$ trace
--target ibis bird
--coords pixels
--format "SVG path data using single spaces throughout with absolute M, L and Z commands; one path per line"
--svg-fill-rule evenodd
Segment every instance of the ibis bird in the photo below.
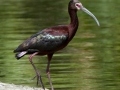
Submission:
M 70 0 L 69 4 L 68 5 L 68 12 L 70 16 L 70 23 L 67 25 L 60 25 L 51 27 L 41 30 L 37 33 L 33 35 L 17 47 L 18 48 L 14 50 L 14 53 L 16 53 L 15 57 L 18 59 L 19 59 L 25 55 L 30 54 L 29 59 L 29 60 L 33 67 L 36 73 L 36 76 L 35 76 L 37 79 L 37 85 L 39 82 L 41 86 L 44 90 L 44 85 L 42 81 L 41 75 L 37 68 L 35 66 L 32 60 L 33 56 L 38 55 L 47 55 L 48 61 L 46 71 L 48 77 L 49 83 L 50 81 L 51 90 L 54 90 L 50 76 L 50 62 L 52 58 L 52 57 L 55 52 L 60 50 L 67 46 L 70 41 L 71 41 L 75 34 L 78 28 L 79 23 L 77 15 L 77 11 L 79 10 L 83 11 L 92 17 L 96 22 L 98 26 L 100 26 L 99 22 L 95 16 L 88 10 L 85 8 L 79 0 Z

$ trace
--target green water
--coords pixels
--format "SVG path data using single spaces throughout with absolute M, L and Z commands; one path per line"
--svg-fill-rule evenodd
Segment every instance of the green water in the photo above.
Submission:
M 89 16 L 83 12 L 79 11 L 78 14 L 80 25 L 76 34 L 76 35 L 66 48 L 56 53 L 53 58 L 51 62 L 51 68 L 50 66 L 52 80 L 55 90 L 119 90 L 120 88 L 120 41 L 119 43 L 120 37 L 120 29 L 119 31 L 120 25 L 120 0 L 80 0 L 84 6 L 94 14 L 98 19 L 101 25 L 102 26 L 98 27 L 94 20 Z M 69 23 L 69 16 L 67 11 L 67 7 L 69 0 L 12 0 L 1 0 L 0 3 L 0 81 L 6 83 L 12 83 L 20 85 L 25 85 L 37 87 L 36 84 L 36 80 L 31 80 L 35 74 L 35 73 L 28 59 L 27 55 L 21 59 L 19 61 L 15 59 L 13 51 L 18 45 L 33 34 L 47 27 L 53 26 L 61 24 L 65 24 Z M 36 66 L 42 73 L 42 78 L 46 88 L 50 88 L 46 73 L 47 60 L 46 56 L 36 56 L 33 60 Z

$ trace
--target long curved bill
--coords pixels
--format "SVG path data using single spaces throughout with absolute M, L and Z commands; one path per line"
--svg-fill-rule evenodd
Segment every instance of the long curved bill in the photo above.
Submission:
M 96 22 L 99 27 L 100 25 L 100 24 L 96 17 L 88 10 L 84 7 L 82 5 L 81 10 L 88 14 L 92 17 L 93 17 L 93 18 Z

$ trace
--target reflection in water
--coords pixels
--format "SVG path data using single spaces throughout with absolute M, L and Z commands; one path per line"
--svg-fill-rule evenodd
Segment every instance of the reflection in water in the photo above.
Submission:
M 51 76 L 53 83 L 54 87 L 58 90 L 107 90 L 105 89 L 112 90 L 119 90 L 120 86 L 120 70 L 119 72 L 120 66 L 119 62 L 120 54 L 120 47 L 119 38 L 120 40 L 119 23 L 120 25 L 119 10 L 120 6 L 119 5 L 120 1 L 118 0 L 115 1 L 111 0 L 107 1 L 103 0 L 99 1 L 94 1 L 82 0 L 83 5 L 91 11 L 97 17 L 100 22 L 101 26 L 98 27 L 91 17 L 82 12 L 78 12 L 81 27 L 80 25 L 78 32 L 74 38 L 66 48 L 60 51 L 55 54 L 51 63 Z M 67 8 L 68 0 L 60 1 L 54 3 L 50 3 L 46 0 L 26 0 L 28 1 L 20 0 L 1 0 L 0 7 L 0 42 L 1 40 L 0 47 L 0 81 L 8 83 L 20 84 L 24 85 L 35 86 L 36 80 L 31 80 L 35 73 L 33 69 L 28 60 L 27 56 L 18 61 L 14 57 L 14 53 L 12 53 L 15 48 L 24 40 L 33 34 L 44 28 L 52 26 L 52 25 L 65 24 L 69 22 L 69 17 L 67 12 Z M 45 71 L 46 67 L 47 60 L 46 56 L 40 57 L 34 57 L 34 62 L 37 67 L 41 71 L 43 80 L 46 87 L 48 88 L 50 87 L 48 81 Z M 50 0 L 50 2 L 54 2 L 54 0 Z

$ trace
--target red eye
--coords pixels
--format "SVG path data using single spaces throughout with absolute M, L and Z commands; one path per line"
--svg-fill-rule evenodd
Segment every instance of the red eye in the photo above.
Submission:
M 80 8 L 80 5 L 78 4 L 75 5 Z

